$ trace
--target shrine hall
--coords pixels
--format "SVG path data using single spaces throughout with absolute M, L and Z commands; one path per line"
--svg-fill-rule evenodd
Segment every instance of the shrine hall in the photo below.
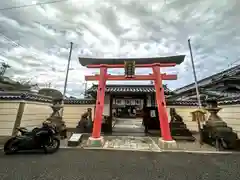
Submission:
M 103 116 L 104 115 L 113 117 L 126 118 L 135 118 L 142 117 L 142 109 L 145 107 L 156 107 L 155 89 L 154 85 L 151 84 L 147 85 L 137 85 L 115 84 L 113 85 L 106 85 Z M 97 94 L 98 85 L 94 84 L 92 87 L 87 90 L 87 95 L 91 97 L 96 98 Z M 170 89 L 169 89 L 164 84 L 164 92 L 166 99 L 171 96 L 172 93 Z

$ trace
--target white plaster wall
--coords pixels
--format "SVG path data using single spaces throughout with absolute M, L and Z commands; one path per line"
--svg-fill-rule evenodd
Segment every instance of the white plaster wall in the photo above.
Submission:
M 0 101 L 0 136 L 11 136 L 13 131 L 14 126 L 20 102 L 16 101 Z
M 52 104 L 48 103 L 44 103 L 31 101 L 26 101 L 25 107 L 22 118 L 20 126 L 23 127 L 25 127 L 29 129 L 33 129 L 33 128 L 41 126 L 44 121 L 49 117 L 52 112 L 52 110 L 50 106 Z
M 224 105 L 219 107 L 222 107 L 223 109 L 219 111 L 219 115 L 228 125 L 228 126 L 232 127 L 234 131 L 238 134 L 238 135 L 240 139 L 240 105 Z

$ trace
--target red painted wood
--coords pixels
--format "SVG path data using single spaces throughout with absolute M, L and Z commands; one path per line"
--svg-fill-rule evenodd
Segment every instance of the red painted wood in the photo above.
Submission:
M 93 127 L 92 136 L 94 138 L 99 138 L 101 133 L 102 116 L 104 108 L 104 104 L 105 90 L 106 84 L 107 68 L 103 66 L 101 67 L 100 68 L 100 72 L 99 79 L 98 90 L 97 95 L 96 108 L 94 119 L 94 123 Z
M 172 141 L 172 138 L 168 121 L 168 117 L 164 93 L 164 89 L 162 84 L 162 80 L 176 80 L 178 76 L 174 75 L 160 74 L 160 67 L 172 67 L 176 65 L 175 63 L 166 63 L 162 64 L 156 63 L 154 64 L 146 64 L 140 65 L 136 64 L 136 67 L 151 67 L 153 71 L 153 74 L 147 75 L 136 75 L 131 78 L 127 78 L 127 77 L 123 75 L 119 76 L 113 75 L 108 75 L 107 72 L 107 68 L 124 68 L 124 64 L 114 65 L 89 65 L 86 67 L 91 68 L 100 68 L 100 75 L 90 76 L 85 76 L 85 79 L 89 81 L 99 81 L 98 88 L 96 106 L 92 136 L 94 138 L 99 138 L 101 133 L 101 126 L 102 116 L 104 108 L 104 102 L 106 83 L 107 80 L 111 80 L 115 81 L 122 80 L 154 80 L 156 92 L 156 99 L 158 107 L 159 119 L 161 128 L 162 138 L 167 141 Z
M 156 94 L 156 98 L 158 109 L 159 118 L 160 124 L 161 133 L 163 140 L 168 141 L 172 141 L 172 138 L 169 125 L 168 118 L 164 93 L 164 89 L 162 84 L 162 80 L 160 72 L 160 66 L 155 65 L 155 66 L 152 67 L 154 76 L 155 76 L 155 81 L 154 79 L 155 84 Z
M 135 67 L 142 68 L 151 68 L 152 66 L 157 64 L 161 67 L 172 67 L 176 66 L 176 63 L 165 63 L 159 64 L 161 63 L 149 64 L 137 64 L 137 61 Z M 90 68 L 99 68 L 104 65 L 105 67 L 110 68 L 124 68 L 124 64 L 109 65 L 107 64 L 101 64 L 97 65 L 88 65 L 85 67 Z
M 131 78 L 127 78 L 126 76 L 122 75 L 108 75 L 107 74 L 106 79 L 110 81 L 114 81 L 131 80 L 154 80 L 155 78 L 155 76 L 153 75 L 136 75 Z M 177 79 L 177 75 L 173 75 L 161 74 L 161 79 L 164 80 L 175 80 Z M 88 81 L 97 81 L 101 78 L 100 77 L 99 75 L 95 75 L 91 76 L 85 76 L 85 80 Z

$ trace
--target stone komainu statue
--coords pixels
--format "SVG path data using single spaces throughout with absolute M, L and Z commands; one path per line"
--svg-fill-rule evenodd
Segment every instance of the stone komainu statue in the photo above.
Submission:
M 87 112 L 84 112 L 81 117 L 80 121 L 78 123 L 77 127 L 76 127 L 78 132 L 83 133 L 88 133 L 92 131 L 93 124 L 92 119 L 92 110 L 93 109 L 89 108 L 88 107 Z
M 181 116 L 177 113 L 175 108 L 170 108 L 170 112 L 171 122 L 183 122 L 183 120 Z

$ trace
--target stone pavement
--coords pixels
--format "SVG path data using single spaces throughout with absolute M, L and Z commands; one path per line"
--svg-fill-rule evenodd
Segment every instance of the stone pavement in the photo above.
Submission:
M 142 119 L 140 118 L 117 118 L 116 122 L 113 128 L 113 133 L 144 133 L 144 127 L 142 125 Z
M 160 152 L 183 152 L 204 153 L 233 153 L 224 151 L 222 152 L 216 151 L 216 149 L 206 144 L 202 146 L 197 142 L 177 141 L 177 148 L 173 149 L 164 150 L 159 148 L 158 143 L 158 137 L 154 137 L 128 136 L 104 136 L 105 143 L 104 143 L 103 147 L 99 147 L 91 148 L 93 147 L 88 147 L 87 142 L 88 136 L 84 136 L 82 143 L 79 146 L 75 147 L 68 147 L 67 144 L 67 140 L 61 140 L 61 144 L 60 148 L 86 149 L 90 149 L 109 150 L 118 150 L 139 151 Z M 0 148 L 1 150 L 1 145 Z M 233 152 L 236 153 L 238 152 Z
M 112 149 L 126 150 L 139 151 L 145 150 L 148 151 L 160 151 L 160 149 L 159 147 L 151 138 L 147 137 L 142 137 L 124 136 L 110 136 L 106 138 L 105 139 L 105 143 L 103 147 L 103 148 Z
M 235 154 L 226 155 L 214 154 L 200 154 L 178 153 L 165 153 L 118 151 L 114 151 L 70 149 L 60 149 L 57 153 L 49 155 L 42 154 L 19 154 L 11 156 L 5 156 L 0 151 L 0 179 L 3 180 L 228 180 L 239 180 L 240 174 L 239 168 L 240 166 L 240 156 Z
M 158 137 L 154 137 L 128 136 L 104 136 L 105 143 L 104 143 L 103 147 L 88 147 L 87 142 L 88 137 L 84 137 L 82 142 L 77 148 L 87 149 L 118 150 L 140 151 L 160 152 L 164 151 L 177 152 L 184 152 L 209 153 L 226 153 L 226 152 L 222 152 L 216 151 L 216 149 L 210 146 L 206 145 L 206 144 L 202 146 L 197 142 L 177 141 L 177 148 L 173 149 L 164 150 L 159 148 L 158 143 Z M 64 148 L 68 148 L 67 145 L 67 141 L 63 140 L 61 143 L 61 147 Z
M 117 128 L 119 127 L 120 129 L 120 127 L 134 129 L 138 128 L 140 129 L 144 128 L 142 126 L 142 119 L 140 118 L 117 118 L 116 123 L 114 127 Z

